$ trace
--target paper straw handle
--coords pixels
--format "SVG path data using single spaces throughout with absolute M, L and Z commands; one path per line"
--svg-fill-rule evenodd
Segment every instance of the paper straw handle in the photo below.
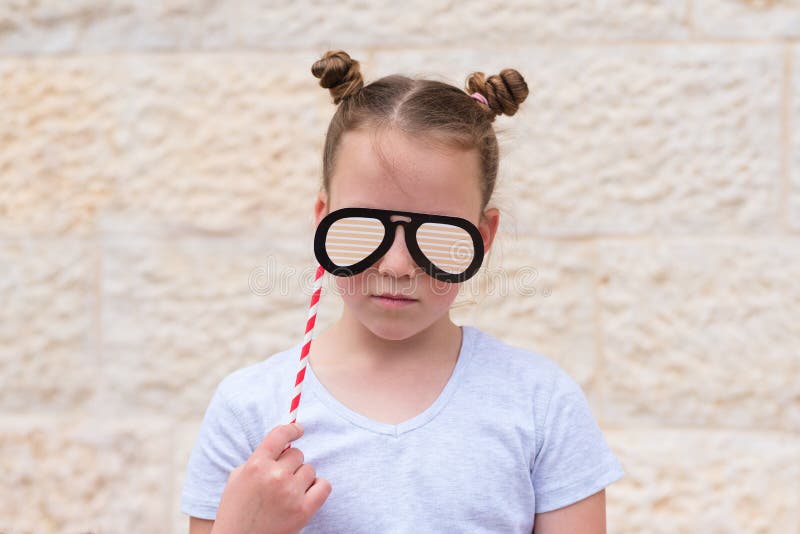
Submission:
M 322 286 L 323 275 L 325 271 L 321 265 L 318 265 L 316 272 L 306 325 L 303 344 L 300 356 L 299 369 L 296 376 L 289 416 L 289 424 L 296 422 L 297 416 L 307 364 L 307 357 L 309 353 L 312 339 L 312 335 L 316 319 L 318 304 L 320 297 Z M 290 444 L 285 448 L 290 448 Z

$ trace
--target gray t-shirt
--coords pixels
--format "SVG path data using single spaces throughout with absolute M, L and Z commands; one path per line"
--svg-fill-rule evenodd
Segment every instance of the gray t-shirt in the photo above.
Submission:
M 581 387 L 556 363 L 541 354 L 505 343 L 473 326 L 462 326 L 463 340 L 454 370 L 438 398 L 422 413 L 397 425 L 376 421 L 355 412 L 336 399 L 317 379 L 310 363 L 307 367 L 297 418 L 306 432 L 291 444 L 303 451 L 305 461 L 332 484 L 332 492 L 302 533 L 526 533 L 533 531 L 534 514 L 570 505 L 602 489 L 625 475 L 621 464 L 613 453 L 596 423 Z M 271 428 L 287 422 L 302 343 L 228 375 L 220 382 L 207 409 L 189 460 L 180 505 L 181 512 L 200 518 L 214 519 L 228 476 L 233 469 L 246 461 Z

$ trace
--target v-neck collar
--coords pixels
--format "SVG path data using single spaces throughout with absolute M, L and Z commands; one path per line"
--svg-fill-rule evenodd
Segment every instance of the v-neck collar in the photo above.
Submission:
M 397 437 L 402 434 L 423 426 L 435 417 L 446 404 L 454 392 L 461 380 L 462 375 L 473 355 L 474 340 L 477 333 L 474 327 L 467 325 L 462 325 L 462 340 L 457 360 L 453 370 L 446 384 L 435 401 L 427 409 L 413 417 L 397 424 L 393 424 L 376 421 L 351 409 L 335 398 L 325 386 L 319 381 L 310 364 L 306 365 L 305 380 L 311 391 L 330 409 L 345 419 L 360 427 L 379 434 L 387 434 Z M 300 344 L 296 348 L 299 355 Z

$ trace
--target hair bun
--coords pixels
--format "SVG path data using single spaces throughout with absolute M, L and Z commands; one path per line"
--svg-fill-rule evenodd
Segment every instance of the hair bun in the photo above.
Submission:
M 343 99 L 360 91 L 363 86 L 363 78 L 360 72 L 360 65 L 358 61 L 353 59 L 345 52 L 341 50 L 329 50 L 311 66 L 311 71 L 314 76 L 320 79 L 320 86 L 330 90 L 334 104 L 339 104 Z
M 521 74 L 515 69 L 507 68 L 500 71 L 499 75 L 493 75 L 487 78 L 483 72 L 474 72 L 467 78 L 466 87 L 468 93 L 478 92 L 487 99 L 489 108 L 497 115 L 514 115 L 518 110 L 521 103 L 527 98 L 529 91 L 527 84 Z

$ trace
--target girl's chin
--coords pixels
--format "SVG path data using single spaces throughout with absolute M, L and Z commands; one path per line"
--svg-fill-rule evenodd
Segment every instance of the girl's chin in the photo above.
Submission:
M 403 321 L 399 321 L 395 318 L 384 321 L 375 319 L 375 317 L 370 317 L 361 322 L 375 336 L 385 340 L 398 341 L 404 340 L 414 335 L 423 328 L 412 323 Z

